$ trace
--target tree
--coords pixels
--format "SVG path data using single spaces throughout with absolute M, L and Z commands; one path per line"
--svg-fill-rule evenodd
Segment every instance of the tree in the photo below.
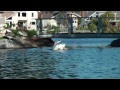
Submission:
M 115 28 L 113 27 L 112 26 L 110 23 L 111 20 L 114 20 L 115 17 L 113 13 L 111 12 L 113 11 L 107 11 L 99 17 L 103 18 L 102 19 L 102 32 L 105 33 L 115 32 Z M 96 30 L 95 27 L 98 27 L 98 23 L 99 23 L 97 18 L 91 18 L 91 20 L 88 26 L 88 27 L 91 31 L 95 31 Z
M 113 11 L 107 11 L 102 15 L 101 16 L 104 20 L 111 21 L 109 20 L 114 20 L 115 17 L 113 13 L 111 12 Z
M 97 26 L 93 23 L 90 23 L 88 26 L 89 30 L 92 32 L 93 32 L 97 30 Z
M 116 27 L 116 32 L 119 33 L 120 33 L 120 21 L 115 24 L 117 24 Z
M 78 18 L 78 25 L 82 24 L 81 23 L 81 18 Z
M 106 33 L 114 32 L 114 28 L 111 26 L 110 22 L 112 19 L 113 21 L 115 17 L 113 13 L 111 12 L 113 11 L 109 11 L 105 12 L 102 16 L 101 14 L 102 22 L 102 29 L 103 27 L 102 32 L 104 33 L 108 32 Z
M 88 29 L 92 32 L 96 32 L 97 30 L 98 22 L 97 18 L 91 18 L 91 20 L 89 24 L 88 25 Z

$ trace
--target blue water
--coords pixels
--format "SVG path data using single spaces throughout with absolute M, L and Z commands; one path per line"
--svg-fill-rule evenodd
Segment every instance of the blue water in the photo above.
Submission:
M 69 39 L 53 38 L 54 41 L 60 40 L 64 43 L 65 43 L 68 50 L 62 51 L 56 51 L 52 50 L 52 47 L 33 48 L 25 49 L 0 49 L 0 79 L 44 79 L 48 78 L 53 79 L 120 79 L 120 48 L 114 48 L 106 47 L 107 45 L 111 43 L 111 41 L 115 39 L 116 38 L 99 38 L 73 39 Z

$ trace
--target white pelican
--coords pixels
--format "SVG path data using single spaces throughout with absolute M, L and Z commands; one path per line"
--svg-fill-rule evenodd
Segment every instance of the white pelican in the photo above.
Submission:
M 53 50 L 66 50 L 68 48 L 65 48 L 66 44 L 61 43 L 60 39 L 59 41 L 55 42 L 54 47 L 53 45 Z

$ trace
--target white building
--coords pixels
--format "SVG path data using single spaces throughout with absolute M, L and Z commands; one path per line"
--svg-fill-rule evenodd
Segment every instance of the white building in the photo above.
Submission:
M 16 29 L 17 26 L 18 28 L 18 23 L 20 26 L 24 26 L 28 29 L 26 30 L 34 30 L 32 29 L 36 30 L 36 20 L 34 20 L 38 18 L 38 12 L 36 11 L 11 11 L 10 13 L 10 10 L 8 14 L 8 12 L 4 15 L 3 15 L 6 19 L 6 21 L 5 22 L 10 24 L 14 24 L 16 25 L 11 27 L 14 29 Z M 13 14 L 10 14 L 11 13 Z

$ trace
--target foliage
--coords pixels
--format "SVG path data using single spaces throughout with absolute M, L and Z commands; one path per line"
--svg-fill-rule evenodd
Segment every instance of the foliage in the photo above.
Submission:
M 26 31 L 28 35 L 28 37 L 32 37 L 32 36 L 36 35 L 36 31 L 34 30 L 26 30 Z
M 91 20 L 89 24 L 88 25 L 88 29 L 92 32 L 93 32 L 97 31 L 98 21 L 98 19 L 96 18 L 91 18 Z
M 9 24 L 7 22 L 4 27 L 6 29 L 7 29 L 11 28 Z
M 109 20 L 114 20 L 115 17 L 113 13 L 111 12 L 113 11 L 108 11 L 106 12 L 102 15 L 101 16 L 104 20 L 111 21 Z
M 49 26 L 47 32 L 47 34 L 54 34 L 58 32 L 60 28 L 61 27 L 55 26 Z
M 120 34 L 120 20 L 117 24 L 117 30 Z
M 16 36 L 20 36 L 18 33 L 19 30 L 11 30 L 14 35 Z
M 84 27 L 82 26 L 80 26 L 76 29 L 79 30 L 84 30 Z
M 88 26 L 89 30 L 92 32 L 93 32 L 97 30 L 97 26 L 93 23 L 90 23 Z
M 117 28 L 109 23 L 111 22 L 109 21 L 114 20 L 115 17 L 113 13 L 111 12 L 113 11 L 108 11 L 106 12 L 100 16 L 102 19 L 102 33 L 113 33 L 118 32 L 116 30 Z M 88 28 L 92 31 L 90 32 L 95 32 L 93 31 L 97 30 L 98 24 L 98 19 L 96 18 L 91 18 L 91 20 L 89 24 L 88 23 Z M 118 29 L 120 29 L 120 24 L 119 22 Z
M 34 30 L 26 30 L 26 31 L 28 35 L 28 37 L 33 37 L 31 36 L 36 35 L 36 31 Z M 21 31 L 19 30 L 11 30 L 14 35 L 16 36 L 20 36 L 18 33 L 18 31 Z
M 4 27 L 6 29 L 11 29 L 12 26 L 15 27 L 15 24 L 12 24 L 6 23 Z
M 82 20 L 80 19 L 82 18 L 78 18 L 78 25 L 80 25 Z
M 113 13 L 111 11 L 107 11 L 105 14 L 101 15 L 102 19 L 102 29 L 103 27 L 102 32 L 105 33 L 113 33 L 115 30 L 115 28 L 111 26 L 113 25 L 109 24 L 111 23 L 109 22 L 115 18 Z M 106 29 L 106 30 L 105 31 L 105 29 Z

